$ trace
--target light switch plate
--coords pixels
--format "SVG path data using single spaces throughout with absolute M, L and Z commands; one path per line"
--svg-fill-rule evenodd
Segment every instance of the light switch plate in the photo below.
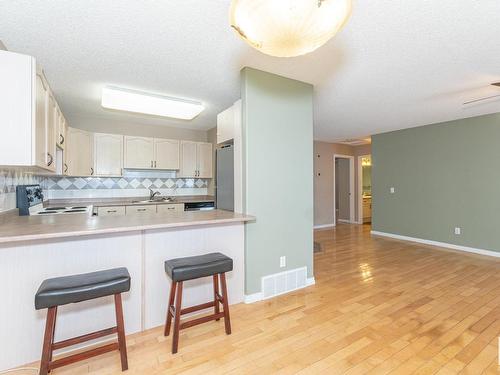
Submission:
M 393 194 L 395 193 L 395 188 L 394 187 L 390 187 L 390 193 Z
M 282 268 L 286 267 L 286 256 L 281 256 L 280 259 L 280 268 Z
M 459 227 L 455 227 L 455 230 L 454 231 L 455 235 L 460 235 L 461 233 L 461 228 Z

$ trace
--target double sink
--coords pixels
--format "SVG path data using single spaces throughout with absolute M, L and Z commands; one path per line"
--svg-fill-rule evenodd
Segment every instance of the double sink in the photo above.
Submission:
M 160 203 L 164 202 L 171 203 L 175 202 L 175 199 L 170 197 L 160 197 L 151 199 L 145 200 L 135 200 L 131 202 L 133 203 Z

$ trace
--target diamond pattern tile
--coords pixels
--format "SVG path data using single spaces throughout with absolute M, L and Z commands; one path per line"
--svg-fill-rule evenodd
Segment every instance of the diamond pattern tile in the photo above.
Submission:
M 206 188 L 209 180 L 201 179 L 163 178 L 156 178 L 152 179 L 146 178 L 128 177 L 108 178 L 90 177 L 86 178 L 76 177 L 42 177 L 24 174 L 21 173 L 17 174 L 0 170 L 0 193 L 15 192 L 15 187 L 20 184 L 31 184 L 40 183 L 45 190 L 72 190 L 95 189 L 146 189 L 150 187 L 154 189 L 191 188 Z

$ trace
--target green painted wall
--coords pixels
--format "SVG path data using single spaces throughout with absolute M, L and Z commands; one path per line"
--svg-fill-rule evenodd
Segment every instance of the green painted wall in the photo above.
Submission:
M 495 251 L 500 251 L 500 238 L 498 220 L 500 209 L 500 114 L 493 114 L 376 135 L 372 137 L 372 152 L 373 230 L 418 238 Z M 462 235 L 454 235 L 454 227 L 462 227 Z M 389 194 L 391 186 L 395 187 L 395 194 Z
M 242 83 L 242 90 L 244 174 L 244 211 L 257 217 L 257 222 L 246 224 L 246 294 L 261 292 L 261 277 L 289 269 L 307 266 L 309 278 L 313 273 L 313 86 L 308 84 L 249 68 L 244 68 L 241 73 Z M 286 256 L 287 262 L 286 268 L 279 268 L 279 256 Z

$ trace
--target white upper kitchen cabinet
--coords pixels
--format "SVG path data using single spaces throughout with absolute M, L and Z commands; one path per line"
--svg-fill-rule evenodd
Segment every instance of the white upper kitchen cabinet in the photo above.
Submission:
M 196 177 L 197 173 L 197 142 L 185 141 L 181 141 L 181 150 L 180 155 L 181 159 L 181 163 L 179 177 Z
M 67 174 L 73 176 L 89 176 L 94 175 L 93 148 L 93 134 L 83 130 L 74 128 L 68 127 L 67 132 L 67 144 L 65 162 L 65 171 L 67 168 Z
M 212 178 L 212 144 L 210 143 L 201 142 L 181 141 L 181 158 L 180 177 L 189 177 Z
M 152 138 L 129 136 L 124 136 L 124 168 L 139 169 L 149 169 L 154 168 L 154 139 Z
M 217 143 L 219 144 L 230 140 L 234 138 L 234 110 L 233 105 L 217 115 Z
M 96 133 L 93 135 L 94 143 L 94 174 L 97 176 L 118 176 L 122 175 L 123 161 L 123 135 L 109 134 Z
M 48 106 L 50 90 L 41 70 L 37 70 L 36 62 L 33 57 L 21 54 L 0 50 L 0 122 L 2 126 L 2 135 L 0 139 L 0 165 L 9 166 L 33 166 L 42 168 L 49 171 L 54 171 L 55 165 L 55 140 L 49 139 L 55 130 L 51 127 L 56 123 L 50 123 Z
M 155 156 L 154 161 L 154 169 L 177 170 L 180 168 L 180 142 L 177 140 L 164 139 L 154 138 L 154 151 Z
M 47 160 L 46 164 L 48 169 L 55 172 L 56 168 L 56 136 L 58 124 L 58 109 L 57 104 L 53 95 L 49 92 L 47 100 L 47 112 L 46 135 L 46 146 Z
M 197 153 L 198 173 L 197 177 L 204 178 L 212 178 L 212 143 L 197 143 Z
M 66 132 L 67 124 L 65 119 L 60 109 L 58 108 L 57 130 L 56 143 L 59 148 L 64 149 L 66 144 Z

